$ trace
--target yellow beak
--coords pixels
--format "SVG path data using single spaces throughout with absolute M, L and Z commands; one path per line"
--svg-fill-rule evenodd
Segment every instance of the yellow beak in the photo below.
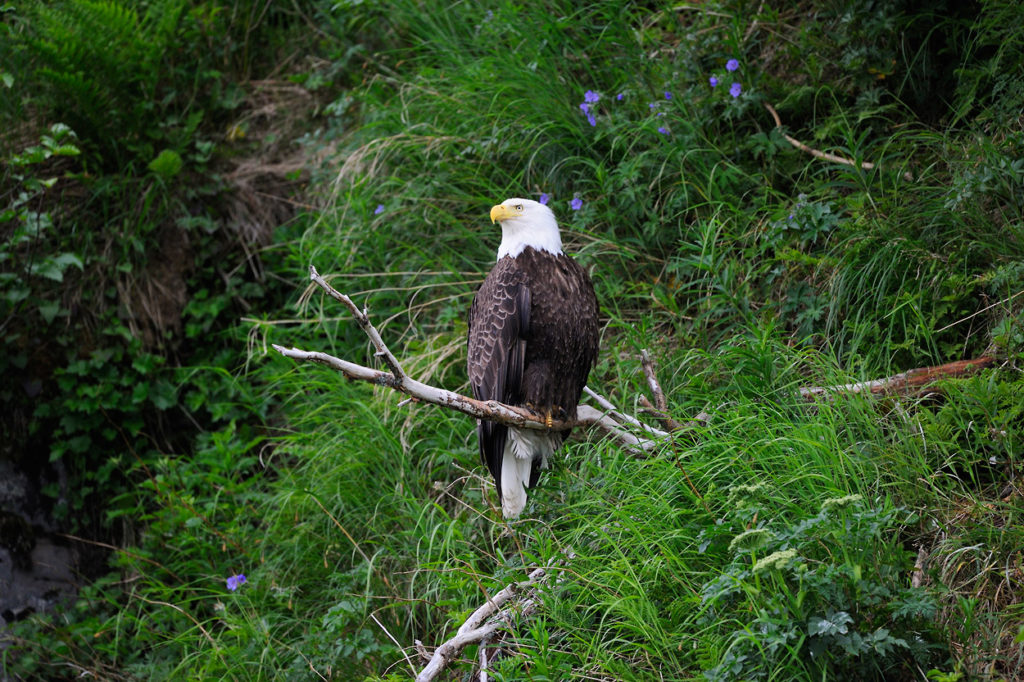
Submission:
M 501 204 L 492 207 L 490 211 L 490 216 L 492 223 L 498 222 L 502 220 L 510 217 L 514 214 L 514 210 L 512 207 Z

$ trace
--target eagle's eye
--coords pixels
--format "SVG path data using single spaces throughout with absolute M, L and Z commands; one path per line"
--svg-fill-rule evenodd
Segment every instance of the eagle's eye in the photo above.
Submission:
M 523 210 L 523 206 L 521 204 L 518 204 L 514 206 L 517 211 L 521 211 Z

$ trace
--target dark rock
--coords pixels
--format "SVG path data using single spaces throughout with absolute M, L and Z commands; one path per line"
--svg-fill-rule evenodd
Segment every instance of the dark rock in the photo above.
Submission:
M 39 537 L 31 553 L 29 569 L 25 570 L 17 567 L 10 551 L 0 547 L 0 630 L 9 623 L 22 619 L 33 613 L 50 611 L 59 605 L 74 598 L 80 586 L 77 578 L 79 557 L 75 549 L 46 537 Z

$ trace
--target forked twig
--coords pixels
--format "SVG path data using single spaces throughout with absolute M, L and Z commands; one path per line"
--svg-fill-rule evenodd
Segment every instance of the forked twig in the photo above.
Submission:
M 334 289 L 321 277 L 314 266 L 310 265 L 310 279 L 321 287 L 326 293 L 344 304 L 350 311 L 362 330 L 367 334 L 376 350 L 375 356 L 382 358 L 391 371 L 396 383 L 401 383 L 402 379 L 406 376 L 397 359 L 387 347 L 376 328 L 370 322 L 366 309 L 360 310 L 348 296 Z

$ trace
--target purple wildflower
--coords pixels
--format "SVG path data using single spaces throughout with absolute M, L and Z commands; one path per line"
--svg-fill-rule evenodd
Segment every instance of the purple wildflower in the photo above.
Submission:
M 726 70 L 730 72 L 734 72 L 739 68 L 739 64 L 738 60 L 734 59 L 729 59 L 726 64 Z
M 378 205 L 374 211 L 374 215 L 378 215 L 383 212 L 384 212 L 385 208 L 386 207 L 382 204 L 378 204 Z
M 592 127 L 596 127 L 596 118 L 591 110 L 591 105 L 599 101 L 600 97 L 599 93 L 591 90 L 587 90 L 584 95 L 584 102 L 578 105 L 585 115 L 589 123 Z
M 584 102 L 579 105 L 580 108 L 584 113 L 588 121 L 591 126 L 596 126 L 596 118 L 590 110 L 590 103 Z
M 547 205 L 547 204 L 550 199 L 550 195 L 546 193 L 541 193 L 540 197 L 539 198 L 539 203 L 543 205 Z
M 666 100 L 671 100 L 672 98 L 672 93 L 668 91 L 665 91 L 664 94 Z
M 709 79 L 710 86 L 713 88 L 716 87 L 719 82 L 718 78 L 716 76 L 712 75 Z
M 731 86 L 729 92 L 732 97 L 737 98 L 741 93 L 742 89 L 740 83 L 734 82 Z
M 669 135 L 669 131 L 667 127 L 661 126 L 657 128 L 658 132 L 664 135 Z
M 583 203 L 579 197 L 576 197 L 570 201 L 570 206 L 573 211 L 578 211 L 582 207 Z
M 243 574 L 236 574 L 238 575 L 233 575 L 227 578 L 227 589 L 232 592 L 237 590 L 241 585 L 247 582 L 246 576 Z
M 649 108 L 652 110 L 656 108 L 657 104 L 656 102 L 653 102 L 649 104 Z
M 618 101 L 622 101 L 624 97 L 624 93 L 619 93 L 616 98 Z

